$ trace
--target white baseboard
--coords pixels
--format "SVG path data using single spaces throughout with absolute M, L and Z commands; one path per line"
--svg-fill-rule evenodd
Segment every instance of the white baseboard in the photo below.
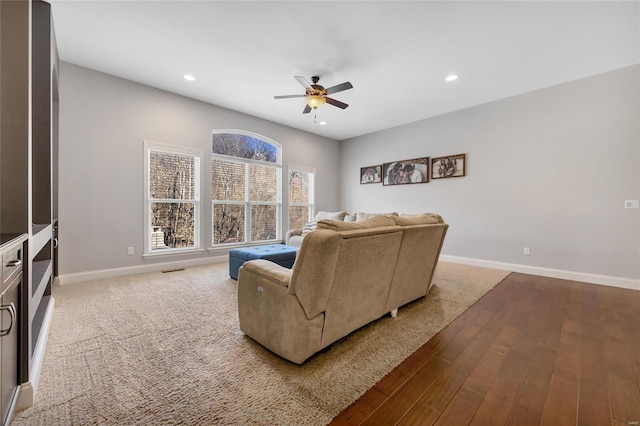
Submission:
M 29 379 L 33 386 L 33 393 L 35 397 L 39 382 L 40 373 L 42 368 L 49 332 L 54 310 L 55 300 L 53 294 L 49 300 L 45 315 L 33 353 Z
M 593 274 L 540 267 L 516 264 L 446 255 L 441 255 L 439 259 L 449 262 L 516 272 L 589 283 L 611 286 L 636 290 L 640 290 L 640 280 L 618 277 Z M 228 255 L 158 263 L 119 268 L 99 270 L 60 275 L 58 278 L 61 285 L 92 280 L 113 278 L 122 276 L 204 265 L 206 264 L 228 262 Z
M 627 278 L 601 275 L 533 266 L 507 263 L 477 259 L 460 257 L 456 256 L 441 255 L 440 260 L 447 262 L 464 264 L 469 265 L 509 271 L 555 278 L 589 283 L 629 289 L 640 290 L 640 280 Z
M 32 407 L 34 403 L 35 399 L 35 394 L 32 382 L 21 383 L 18 398 L 16 405 L 16 411 L 21 411 L 28 408 Z
M 198 266 L 215 263 L 220 263 L 228 261 L 228 256 L 218 256 L 157 263 L 127 267 L 108 269 L 90 271 L 68 274 L 63 274 L 58 277 L 61 285 L 94 280 L 112 278 L 124 276 L 152 272 Z
M 29 381 L 21 384 L 18 400 L 16 406 L 16 410 L 22 410 L 31 407 L 34 403 L 45 353 L 51 323 L 53 314 L 55 300 L 53 296 L 50 297 L 43 321 L 30 364 L 29 375 Z

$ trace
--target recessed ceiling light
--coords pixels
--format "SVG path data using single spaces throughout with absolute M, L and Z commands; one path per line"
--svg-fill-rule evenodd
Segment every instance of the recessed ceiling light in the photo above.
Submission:
M 320 121 L 318 124 L 323 126 L 327 124 L 327 122 L 325 121 Z
M 187 75 L 184 75 L 184 79 L 188 80 L 189 81 L 194 81 L 196 80 L 194 76 L 189 74 L 185 74 Z
M 444 79 L 448 82 L 451 82 L 456 80 L 458 79 L 458 75 L 454 74 L 452 74 L 448 76 Z

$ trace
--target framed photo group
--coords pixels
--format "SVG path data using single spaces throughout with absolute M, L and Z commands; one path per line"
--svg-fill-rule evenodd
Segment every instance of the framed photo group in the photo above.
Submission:
M 360 171 L 360 184 L 382 183 L 384 186 L 391 185 L 413 184 L 418 183 L 425 183 L 429 182 L 429 176 L 432 180 L 445 178 L 466 176 L 466 153 L 446 156 L 430 158 L 424 157 L 405 160 L 388 162 L 381 165 L 377 165 L 362 167 Z

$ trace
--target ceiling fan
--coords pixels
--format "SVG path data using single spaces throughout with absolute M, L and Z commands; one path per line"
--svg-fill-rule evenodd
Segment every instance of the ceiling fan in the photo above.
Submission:
M 299 76 L 293 77 L 306 89 L 305 94 L 293 95 L 286 95 L 274 96 L 274 99 L 299 98 L 304 97 L 307 104 L 303 110 L 303 114 L 307 114 L 313 109 L 315 109 L 327 103 L 342 109 L 346 109 L 349 105 L 347 104 L 327 96 L 328 95 L 353 88 L 353 86 L 350 82 L 346 82 L 327 88 L 325 88 L 318 84 L 320 78 L 316 76 L 311 77 L 313 84 L 310 84 L 305 77 Z

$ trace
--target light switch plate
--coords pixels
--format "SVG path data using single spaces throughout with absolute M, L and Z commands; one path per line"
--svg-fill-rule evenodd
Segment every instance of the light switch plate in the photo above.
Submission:
M 640 207 L 640 200 L 625 200 L 625 209 L 639 209 Z

